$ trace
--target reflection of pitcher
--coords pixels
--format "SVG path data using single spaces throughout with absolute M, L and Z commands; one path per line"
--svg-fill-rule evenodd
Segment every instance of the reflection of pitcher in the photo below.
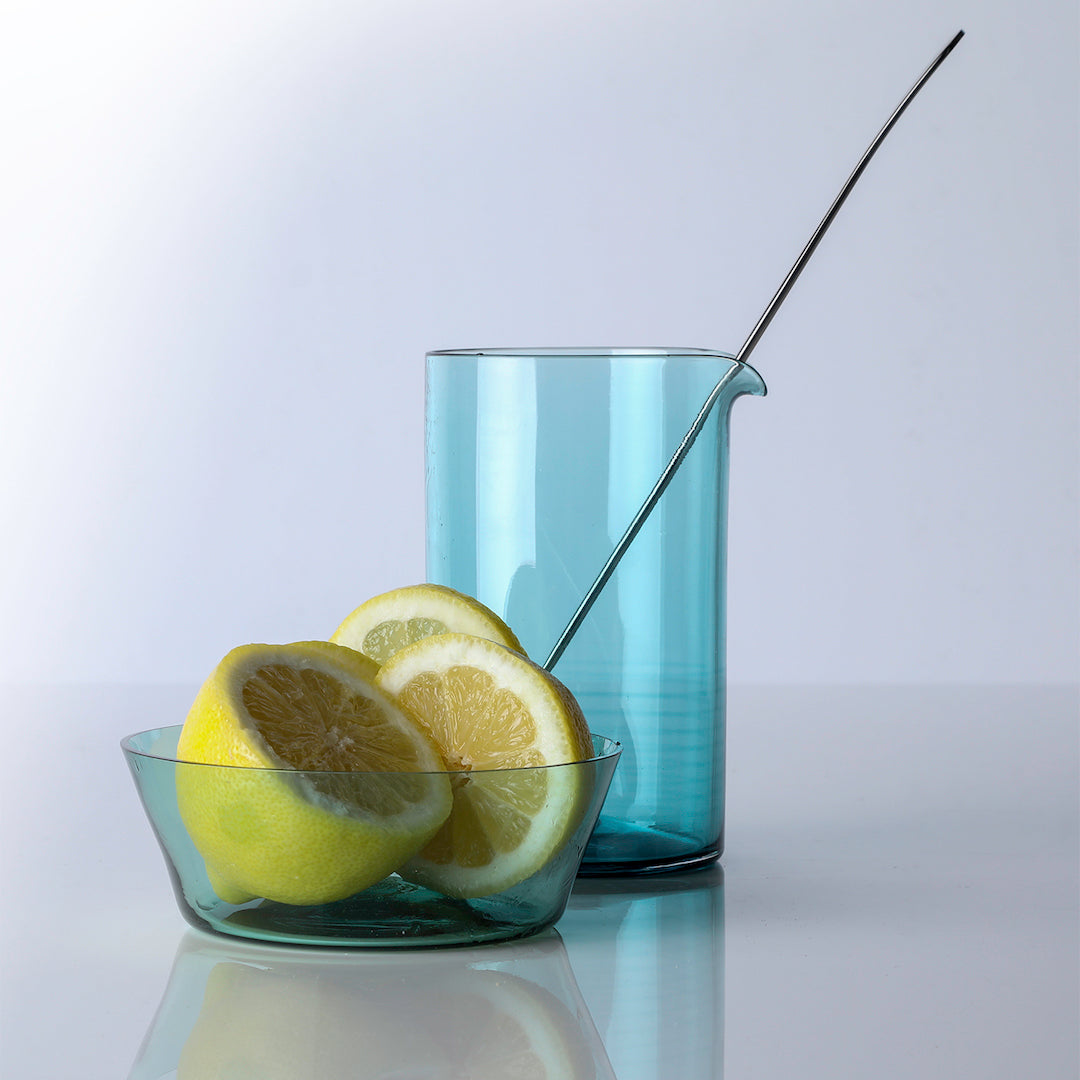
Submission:
M 619 1080 L 654 1080 L 658 1077 L 684 1077 L 696 1080 L 721 1080 L 723 1073 L 724 951 L 723 872 L 718 865 L 695 873 L 648 878 L 592 878 L 579 880 L 559 928 L 580 986 Z
M 512 945 L 437 952 L 356 955 L 249 946 L 189 933 L 182 939 L 163 1001 L 130 1075 L 130 1080 L 224 1080 L 248 1075 L 263 1080 L 379 1080 L 407 1076 L 416 1080 L 497 1080 L 516 1075 L 578 1080 L 615 1079 L 575 982 L 561 939 L 553 933 Z

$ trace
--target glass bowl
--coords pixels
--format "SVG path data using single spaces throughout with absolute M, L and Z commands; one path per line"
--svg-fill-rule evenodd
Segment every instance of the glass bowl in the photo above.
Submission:
M 534 768 L 446 773 L 452 787 L 480 783 L 498 786 L 534 785 L 547 770 L 559 770 L 562 783 L 548 783 L 551 789 L 576 793 L 564 819 L 565 839 L 532 874 L 489 895 L 462 898 L 440 893 L 393 872 L 351 896 L 328 903 L 296 904 L 263 897 L 218 896 L 201 854 L 183 821 L 176 788 L 192 782 L 221 790 L 258 781 L 318 802 L 318 792 L 334 791 L 339 809 L 351 789 L 369 791 L 402 774 L 318 773 L 197 764 L 176 759 L 180 725 L 149 730 L 126 737 L 121 744 L 145 810 L 163 852 L 181 914 L 195 927 L 235 937 L 294 944 L 357 947 L 405 947 L 478 944 L 527 936 L 552 925 L 562 914 L 622 749 L 616 741 L 593 735 L 594 756 L 585 761 Z M 279 823 L 272 815 L 258 821 L 259 800 L 244 803 L 246 835 L 251 835 L 253 813 L 259 829 L 274 830 Z

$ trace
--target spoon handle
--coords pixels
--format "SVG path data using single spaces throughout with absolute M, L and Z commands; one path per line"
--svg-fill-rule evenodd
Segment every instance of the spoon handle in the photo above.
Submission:
M 725 387 L 740 369 L 734 365 L 716 384 L 651 491 L 637 512 L 552 649 L 543 666 L 549 672 L 558 661 L 622 558 L 662 495 L 705 424 L 712 409 Z M 907 93 L 867 148 L 782 282 L 734 359 L 740 364 L 744 363 L 762 336 L 869 162 L 911 101 L 965 35 L 961 29 L 932 62 Z
M 824 216 L 736 355 L 738 361 L 745 362 L 770 323 L 777 310 L 785 299 L 824 235 L 877 150 L 916 95 L 956 46 L 964 35 L 964 31 L 960 30 L 927 68 L 898 105 L 865 151 Z

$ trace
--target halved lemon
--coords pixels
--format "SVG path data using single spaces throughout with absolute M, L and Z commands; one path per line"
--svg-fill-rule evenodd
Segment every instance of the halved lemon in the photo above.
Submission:
M 379 671 L 376 682 L 429 732 L 453 776 L 454 808 L 443 826 L 423 850 L 398 870 L 403 877 L 457 898 L 477 897 L 501 892 L 535 873 L 556 853 L 576 827 L 588 796 L 580 769 L 549 767 L 591 758 L 592 743 L 583 714 L 571 693 L 547 672 L 519 654 L 483 638 L 453 633 L 428 637 L 397 652 Z
M 448 587 L 434 584 L 421 584 L 395 589 L 372 598 L 353 611 L 331 635 L 331 641 L 355 649 L 382 664 L 402 648 L 429 636 L 450 632 L 465 633 L 489 639 L 524 655 L 524 650 L 517 638 L 501 618 L 475 598 Z
M 205 862 L 212 887 L 221 899 L 236 904 L 258 896 L 298 906 L 327 903 L 352 895 L 382 879 L 430 840 L 451 811 L 451 790 L 438 749 L 422 728 L 374 684 L 375 662 L 346 648 L 323 641 L 282 645 L 246 645 L 229 652 L 203 686 L 187 718 L 178 744 L 177 795 L 182 820 Z

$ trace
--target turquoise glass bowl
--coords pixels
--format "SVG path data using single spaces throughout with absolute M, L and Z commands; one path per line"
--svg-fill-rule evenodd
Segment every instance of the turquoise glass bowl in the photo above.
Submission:
M 584 798 L 579 801 L 574 824 L 565 843 L 534 874 L 496 894 L 467 899 L 452 898 L 413 883 L 393 873 L 353 896 L 328 904 L 294 905 L 257 897 L 242 903 L 226 903 L 212 888 L 203 859 L 182 820 L 177 800 L 177 778 L 181 770 L 220 770 L 223 780 L 247 769 L 182 762 L 175 757 L 180 726 L 151 729 L 125 738 L 121 746 L 143 805 L 163 853 L 182 916 L 195 927 L 234 937 L 293 944 L 358 947 L 407 947 L 474 944 L 510 940 L 532 934 L 552 925 L 562 914 L 621 752 L 618 742 L 593 735 L 594 756 L 587 760 L 542 768 L 573 771 Z M 290 769 L 282 778 L 293 784 L 309 780 L 314 788 L 327 784 L 328 773 L 305 775 Z M 364 773 L 335 773 L 332 781 L 340 787 L 364 782 Z M 470 773 L 448 773 L 451 784 L 470 782 Z M 523 770 L 502 770 L 508 776 Z

